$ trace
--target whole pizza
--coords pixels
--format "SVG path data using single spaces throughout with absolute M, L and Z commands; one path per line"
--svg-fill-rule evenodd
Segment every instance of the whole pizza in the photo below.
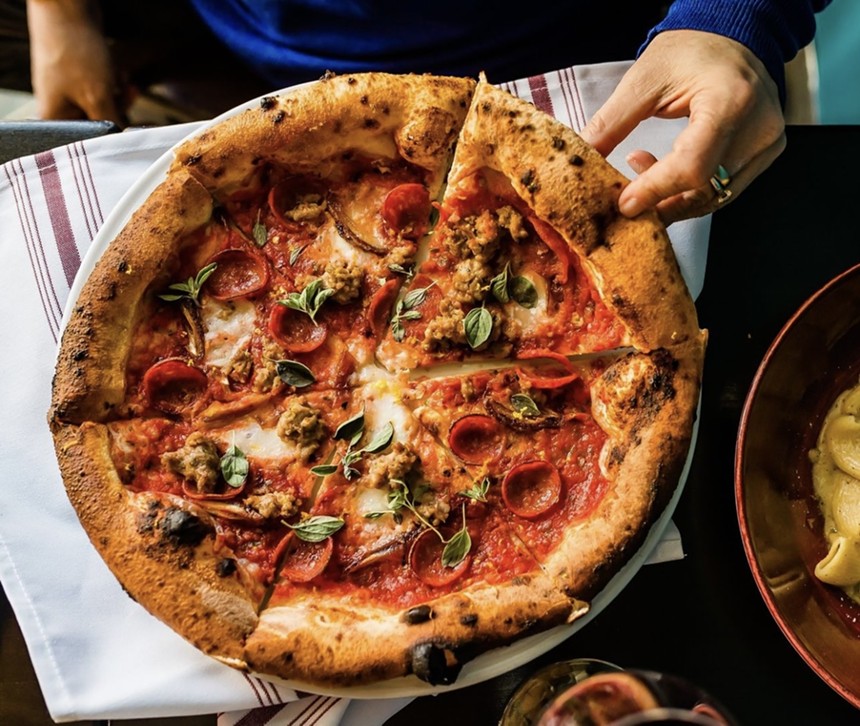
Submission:
M 99 259 L 70 315 L 61 345 L 49 417 L 65 487 L 93 544 L 131 597 L 203 651 L 234 667 L 319 687 L 348 686 L 412 674 L 432 684 L 452 683 L 464 663 L 482 652 L 584 615 L 591 601 L 637 550 L 677 486 L 690 445 L 706 340 L 664 229 L 653 213 L 625 219 L 616 206 L 626 179 L 566 126 L 481 79 L 371 73 L 329 77 L 229 117 L 179 145 L 170 170 Z

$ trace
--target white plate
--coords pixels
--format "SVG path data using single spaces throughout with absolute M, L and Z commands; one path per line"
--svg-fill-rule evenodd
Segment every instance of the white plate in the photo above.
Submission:
M 698 414 L 694 423 L 690 449 L 677 487 L 666 509 L 652 526 L 641 547 L 593 600 L 588 614 L 568 625 L 563 625 L 519 640 L 510 645 L 483 653 L 464 665 L 455 683 L 448 686 L 432 686 L 414 676 L 404 677 L 366 685 L 344 688 L 327 689 L 295 681 L 287 681 L 263 674 L 254 675 L 300 691 L 347 698 L 376 699 L 432 695 L 481 683 L 517 668 L 541 656 L 583 628 L 617 597 L 647 560 L 663 537 L 685 485 L 694 452 L 698 429 Z M 85 282 L 108 245 L 120 232 L 131 216 L 165 177 L 173 159 L 174 148 L 216 124 L 245 110 L 258 106 L 262 98 L 286 93 L 301 87 L 309 86 L 314 82 L 267 94 L 244 103 L 205 123 L 164 153 L 128 190 L 109 214 L 84 257 L 70 291 L 63 318 L 63 328 Z

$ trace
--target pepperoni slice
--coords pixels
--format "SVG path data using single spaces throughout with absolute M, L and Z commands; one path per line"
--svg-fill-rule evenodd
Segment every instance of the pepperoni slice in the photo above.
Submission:
M 547 512 L 559 501 L 561 496 L 562 482 L 558 469 L 548 461 L 534 460 L 517 465 L 509 471 L 503 480 L 501 490 L 503 499 L 506 505 L 514 514 L 527 519 L 533 519 Z
M 308 542 L 300 539 L 291 531 L 283 538 L 276 551 L 276 559 L 280 560 L 283 555 L 283 563 L 280 570 L 281 576 L 286 578 L 293 582 L 309 582 L 322 574 L 332 557 L 334 545 L 331 537 L 327 537 L 318 542 Z
M 550 359 L 557 362 L 563 370 L 559 372 L 557 368 L 548 368 L 544 372 L 560 373 L 556 375 L 535 375 L 534 371 L 528 371 L 521 369 L 517 371 L 520 377 L 528 381 L 532 387 L 540 389 L 554 389 L 567 385 L 580 377 L 567 357 L 556 352 L 544 349 L 535 349 L 521 352 L 517 355 L 519 359 Z
M 496 419 L 488 415 L 482 414 L 469 414 L 459 419 L 453 423 L 449 431 L 448 442 L 452 451 L 467 464 L 480 464 L 496 459 L 501 453 L 504 446 L 504 432 Z
M 378 338 L 383 336 L 391 317 L 391 309 L 401 284 L 399 279 L 391 279 L 386 282 L 374 293 L 369 304 L 366 316 L 370 328 Z
M 428 190 L 420 183 L 406 183 L 394 187 L 386 196 L 382 203 L 381 214 L 385 222 L 391 229 L 407 238 L 416 239 L 424 235 L 429 227 L 429 220 L 432 208 Z
M 216 263 L 216 267 L 208 279 L 206 290 L 214 298 L 225 301 L 250 296 L 263 290 L 267 287 L 269 280 L 269 274 L 268 267 L 264 259 L 244 249 L 233 248 L 220 251 L 211 258 L 208 263 Z
M 145 372 L 142 381 L 143 394 L 149 405 L 167 413 L 178 413 L 192 404 L 208 385 L 208 380 L 204 372 L 198 368 L 188 365 L 180 358 L 168 358 L 156 363 Z
M 453 583 L 463 575 L 469 567 L 471 560 L 471 555 L 467 555 L 461 562 L 451 568 L 442 564 L 442 556 L 445 544 L 435 532 L 428 529 L 421 533 L 414 542 L 409 553 L 409 563 L 412 570 L 419 579 L 426 584 L 435 587 L 440 587 Z
M 296 353 L 310 352 L 315 350 L 323 344 L 327 337 L 327 328 L 319 323 L 314 323 L 307 314 L 280 304 L 275 304 L 271 309 L 268 321 L 268 329 L 271 334 L 286 350 Z
M 244 490 L 250 478 L 249 476 L 242 485 L 238 487 L 233 487 L 225 485 L 217 491 L 200 491 L 196 489 L 186 481 L 183 481 L 182 488 L 184 495 L 190 499 L 199 500 L 229 500 L 238 497 Z
M 563 284 L 567 283 L 571 264 L 571 250 L 566 240 L 552 227 L 533 215 L 528 218 L 539 237 L 555 255 L 559 259 L 560 271 L 556 278 L 559 283 Z

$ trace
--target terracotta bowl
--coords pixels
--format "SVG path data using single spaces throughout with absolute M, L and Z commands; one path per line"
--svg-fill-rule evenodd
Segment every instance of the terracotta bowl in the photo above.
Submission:
M 753 576 L 770 612 L 791 644 L 818 676 L 854 706 L 860 709 L 860 608 L 840 591 L 821 582 L 813 575 L 814 566 L 827 552 L 820 513 L 814 497 L 808 453 L 815 445 L 823 418 L 839 393 L 860 380 L 860 264 L 838 276 L 816 293 L 794 314 L 770 346 L 753 381 L 742 413 L 735 459 L 735 495 L 741 535 Z

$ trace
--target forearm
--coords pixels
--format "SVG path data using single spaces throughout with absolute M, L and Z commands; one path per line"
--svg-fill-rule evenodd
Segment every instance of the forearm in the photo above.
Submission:
M 685 29 L 707 31 L 728 37 L 746 46 L 760 59 L 778 87 L 781 101 L 785 100 L 784 64 L 793 58 L 797 52 L 811 41 L 815 32 L 815 13 L 827 6 L 831 0 L 674 0 L 664 20 L 650 32 L 640 54 L 658 33 L 668 30 Z

